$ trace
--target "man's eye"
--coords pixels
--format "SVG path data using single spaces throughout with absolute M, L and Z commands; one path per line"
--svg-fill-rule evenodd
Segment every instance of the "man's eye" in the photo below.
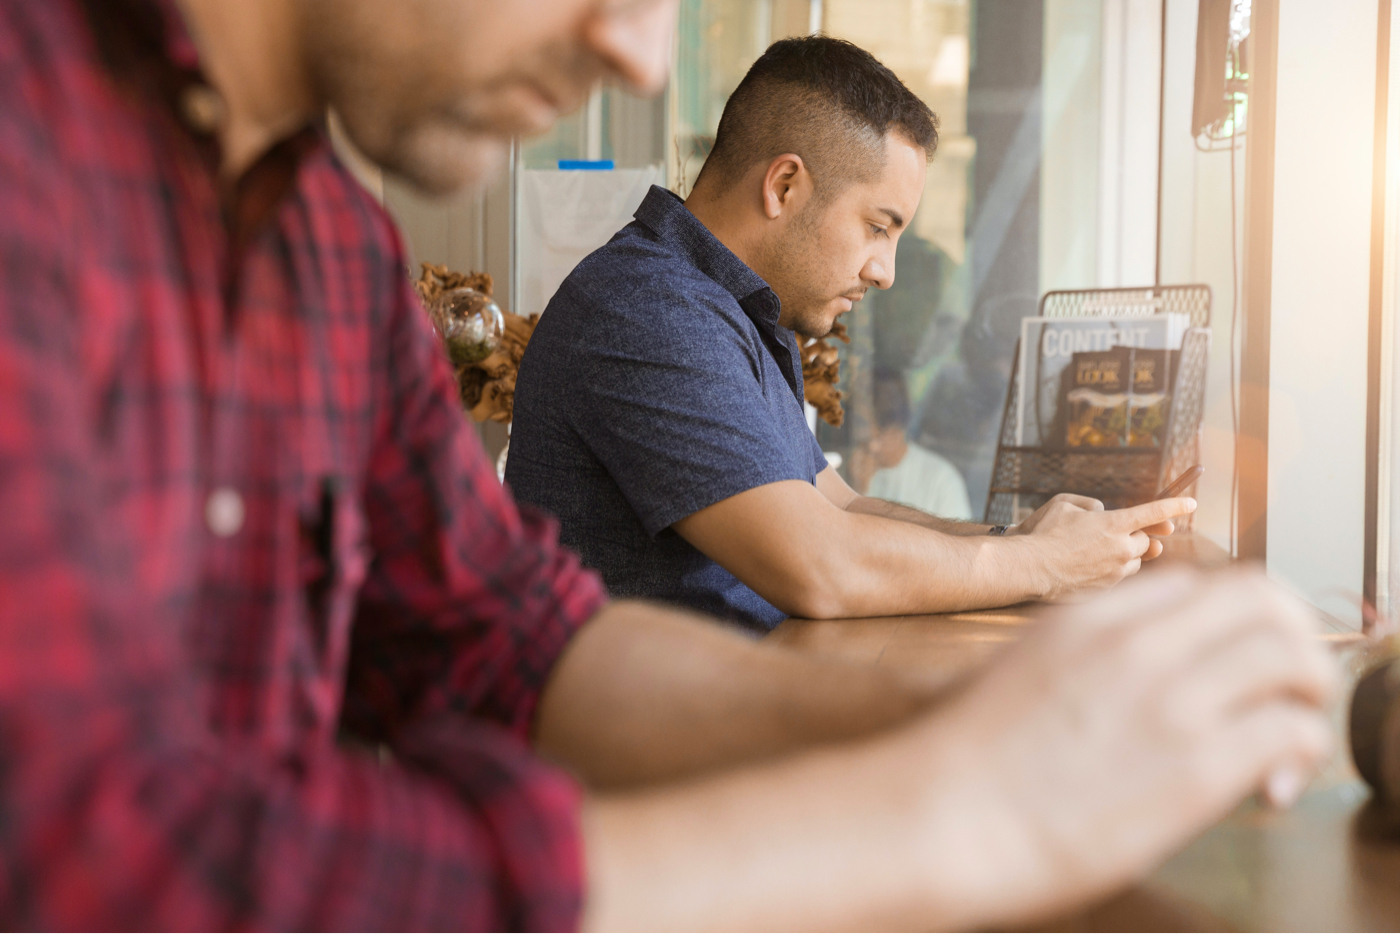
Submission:
M 888 237 L 888 231 L 886 228 L 875 225 L 870 225 L 872 230 L 877 237 Z

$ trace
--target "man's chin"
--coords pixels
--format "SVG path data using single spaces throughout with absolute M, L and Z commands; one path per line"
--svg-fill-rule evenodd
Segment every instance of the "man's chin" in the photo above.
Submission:
M 377 160 L 385 170 L 399 177 L 424 194 L 433 197 L 443 197 L 487 186 L 505 169 L 509 154 L 509 142 L 492 136 L 464 133 L 438 127 L 432 127 L 421 130 L 402 140 L 383 159 Z
M 835 324 L 840 315 L 829 317 L 815 317 L 811 320 L 799 322 L 793 329 L 801 338 L 812 339 L 820 339 L 829 336 L 835 328 Z

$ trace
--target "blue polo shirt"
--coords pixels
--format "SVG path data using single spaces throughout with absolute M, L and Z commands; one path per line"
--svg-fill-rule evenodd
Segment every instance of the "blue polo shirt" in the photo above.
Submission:
M 601 573 L 614 596 L 656 599 L 703 611 L 763 632 L 777 625 L 786 615 L 678 536 L 670 526 L 701 509 L 755 487 L 787 479 L 811 483 L 827 464 L 805 421 L 799 349 L 793 332 L 778 325 L 779 300 L 763 280 L 711 234 L 672 192 L 653 186 L 629 225 L 578 265 L 551 300 L 531 338 L 518 375 L 506 479 L 516 498 L 559 516 L 562 541 Z

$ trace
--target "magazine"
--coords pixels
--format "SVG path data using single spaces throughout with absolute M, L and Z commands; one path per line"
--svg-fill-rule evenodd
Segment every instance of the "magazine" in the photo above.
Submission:
M 1165 436 L 1175 378 L 1179 368 L 1180 349 L 1167 350 L 1130 348 L 1128 352 L 1130 377 L 1128 430 L 1128 447 L 1163 447 L 1167 440 Z
M 1063 447 L 1093 446 L 1160 447 L 1170 411 L 1171 389 L 1182 340 L 1190 324 L 1188 315 L 1172 313 L 1145 316 L 1076 318 L 1025 318 L 1022 323 L 1019 392 L 1016 402 L 1015 438 L 1018 446 Z
M 1074 447 L 1106 447 L 1159 448 L 1163 446 L 1171 395 L 1171 376 L 1176 372 L 1179 351 L 1143 349 L 1120 346 L 1108 351 L 1074 352 L 1071 364 L 1062 372 L 1059 406 L 1047 444 Z
M 1131 363 L 1126 348 L 1117 347 L 1106 351 L 1085 351 L 1073 353 L 1071 363 L 1062 373 L 1060 399 L 1057 410 L 1056 427 L 1048 440 L 1063 439 L 1065 445 L 1071 447 L 1106 447 L 1127 445 L 1129 430 L 1129 398 L 1127 387 Z

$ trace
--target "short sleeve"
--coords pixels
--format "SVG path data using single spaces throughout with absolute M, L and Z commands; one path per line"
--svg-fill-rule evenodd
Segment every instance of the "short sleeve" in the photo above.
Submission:
M 523 737 L 528 735 L 539 697 L 571 637 L 607 600 L 601 581 L 558 542 L 558 522 L 532 509 L 519 507 L 499 482 L 474 430 L 463 417 L 450 365 L 407 283 L 403 283 L 381 350 L 386 360 L 375 370 L 386 374 L 378 440 L 370 460 L 365 501 L 374 560 L 359 599 L 346 697 L 346 722 L 371 737 L 395 735 L 411 720 L 439 710 L 453 710 L 495 721 Z
M 795 445 L 791 426 L 806 419 L 790 386 L 764 386 L 767 380 L 783 381 L 775 365 L 766 365 L 760 355 L 768 353 L 740 310 L 719 308 L 719 297 L 662 293 L 657 296 L 647 325 L 639 327 L 637 315 L 615 315 L 594 295 L 578 303 L 590 308 L 589 335 L 580 346 L 564 352 L 573 362 L 575 390 L 567 401 L 574 430 L 609 473 L 649 534 L 654 536 L 677 521 L 711 505 L 755 487 L 786 480 L 812 481 L 811 451 Z
M 820 474 L 827 468 L 828 462 L 817 438 L 813 433 L 810 436 L 812 455 L 816 473 Z

